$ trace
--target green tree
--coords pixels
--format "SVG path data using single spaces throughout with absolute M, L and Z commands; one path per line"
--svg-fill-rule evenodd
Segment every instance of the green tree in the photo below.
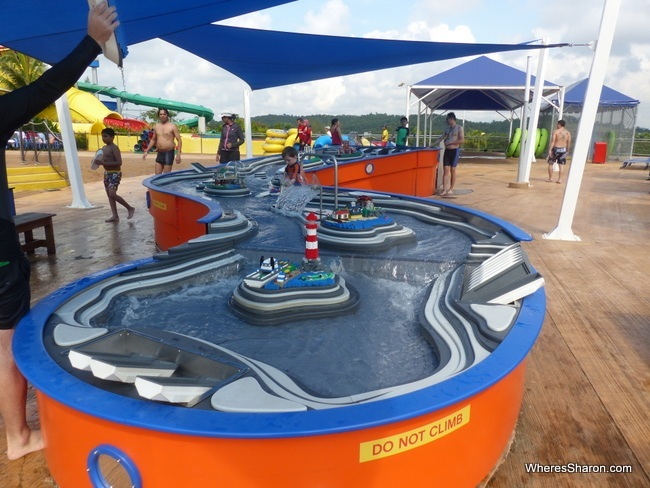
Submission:
M 141 117 L 146 121 L 151 123 L 155 123 L 159 122 L 158 111 L 160 110 L 157 108 L 151 108 L 151 109 L 141 113 Z M 169 120 L 172 121 L 179 113 L 169 110 Z
M 27 85 L 39 78 L 47 68 L 44 63 L 21 53 L 11 50 L 6 50 L 0 56 L 0 89 L 10 92 Z M 21 156 L 24 161 L 24 156 L 25 158 L 23 145 L 21 139 Z
M 0 57 L 0 88 L 11 91 L 27 85 L 39 78 L 43 74 L 46 69 L 46 65 L 42 62 L 18 52 L 12 50 L 4 51 Z

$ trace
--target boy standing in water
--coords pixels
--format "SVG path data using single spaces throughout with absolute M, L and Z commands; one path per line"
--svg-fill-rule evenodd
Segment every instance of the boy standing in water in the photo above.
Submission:
M 112 214 L 111 218 L 107 219 L 106 222 L 116 222 L 120 220 L 117 211 L 116 201 L 127 209 L 128 213 L 127 219 L 131 219 L 135 213 L 135 208 L 129 205 L 121 196 L 117 195 L 117 190 L 121 181 L 122 174 L 121 169 L 122 161 L 121 152 L 118 146 L 114 142 L 115 133 L 113 129 L 105 127 L 102 131 L 102 140 L 105 144 L 102 149 L 103 153 L 103 157 L 101 161 L 95 161 L 99 164 L 104 166 L 104 184 Z

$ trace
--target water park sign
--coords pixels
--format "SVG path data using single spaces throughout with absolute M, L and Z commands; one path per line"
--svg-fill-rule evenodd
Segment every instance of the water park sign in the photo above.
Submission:
M 470 404 L 447 416 L 415 429 L 395 435 L 375 440 L 364 442 L 360 444 L 359 462 L 365 462 L 372 461 L 404 452 L 422 446 L 438 439 L 448 434 L 469 423 L 470 419 Z

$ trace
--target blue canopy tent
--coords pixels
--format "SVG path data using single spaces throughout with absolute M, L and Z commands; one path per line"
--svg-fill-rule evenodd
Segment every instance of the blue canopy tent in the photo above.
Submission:
M 616 160 L 625 160 L 632 156 L 636 124 L 637 109 L 640 102 L 603 84 L 589 147 L 592 152 L 595 142 L 603 142 L 607 144 L 607 154 L 609 158 Z M 566 87 L 563 100 L 561 96 L 551 98 L 547 104 L 543 105 L 540 117 L 540 127 L 554 128 L 558 119 L 563 118 L 566 122 L 566 128 L 573 134 L 577 133 L 578 124 L 581 117 L 585 100 L 588 79 L 584 79 Z
M 632 98 L 604 85 L 602 89 L 599 101 L 599 106 L 634 107 L 638 106 L 640 101 Z M 564 101 L 564 107 L 573 106 L 582 106 L 584 103 L 588 79 L 584 79 L 568 86 L 566 89 Z
M 496 111 L 505 118 L 510 119 L 510 131 L 512 131 L 512 122 L 515 111 L 525 104 L 526 73 L 491 59 L 485 56 L 481 56 L 441 73 L 411 85 L 408 95 L 407 107 L 418 102 L 418 129 L 420 117 L 424 113 L 424 130 L 417 132 L 424 135 L 426 145 L 433 137 L 431 130 L 427 130 L 428 122 L 432 122 L 435 110 L 446 111 L 453 110 Z M 542 96 L 546 98 L 559 92 L 562 87 L 545 80 Z M 531 87 L 535 82 L 535 77 L 531 75 Z M 509 116 L 502 115 L 501 111 L 509 111 Z M 411 104 L 411 96 L 417 100 Z M 533 98 L 530 93 L 528 103 Z

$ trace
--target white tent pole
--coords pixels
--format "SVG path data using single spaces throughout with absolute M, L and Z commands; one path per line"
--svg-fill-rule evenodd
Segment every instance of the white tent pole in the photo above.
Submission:
M 557 227 L 549 233 L 542 236 L 547 239 L 579 241 L 579 237 L 573 234 L 572 225 L 588 151 L 588 147 L 592 134 L 601 94 L 621 1 L 622 0 L 605 0 L 598 39 L 586 88 L 584 105 L 578 127 L 571 165 Z
M 422 120 L 422 124 L 418 123 L 418 127 L 416 141 L 415 146 L 419 147 L 426 144 L 426 136 L 427 118 L 428 108 L 426 104 L 419 101 L 421 106 L 419 111 L 421 114 Z M 422 129 L 420 131 L 420 125 L 422 125 Z
M 538 68 L 536 78 L 533 100 L 533 106 L 528 125 L 528 136 L 525 147 L 523 182 L 529 182 L 531 164 L 535 157 L 535 152 L 537 140 L 537 129 L 545 81 L 545 70 L 546 60 L 548 56 L 548 49 L 541 49 L 539 53 Z M 541 41 L 543 45 L 547 45 L 547 38 Z
M 510 112 L 509 130 L 508 139 L 508 144 L 511 140 L 512 138 L 513 120 L 514 112 L 512 109 Z
M 86 199 L 83 182 L 74 134 L 68 101 L 66 93 L 59 98 L 55 103 L 64 150 L 68 175 L 72 192 L 73 199 L 68 208 L 75 208 L 86 209 L 95 207 Z
M 420 99 L 418 102 L 418 106 L 416 127 L 416 131 L 415 146 L 419 146 L 420 134 L 421 117 L 422 111 L 422 103 Z M 407 141 L 407 146 L 408 144 L 408 139 Z
M 406 94 L 406 100 L 405 115 L 408 120 L 410 113 L 409 114 L 410 109 L 410 98 L 412 85 L 407 85 Z
M 244 130 L 245 134 L 246 154 L 247 159 L 253 157 L 252 144 L 252 127 L 250 109 L 250 90 L 244 90 L 243 94 L 244 98 L 244 104 L 245 126 Z
M 566 88 L 565 86 L 562 86 L 559 95 L 559 104 L 558 115 L 559 119 L 563 119 L 563 112 L 565 96 Z
M 528 115 L 528 106 L 530 95 L 530 89 L 532 57 L 528 55 L 527 62 L 524 96 L 524 103 L 522 107 L 522 112 L 520 126 L 521 130 L 520 143 L 520 152 L 517 179 L 517 183 L 523 183 L 527 181 L 524 179 L 525 169 L 525 145 L 528 138 L 529 131 L 527 129 L 528 125 L 527 121 Z
M 423 113 L 423 120 L 421 136 L 422 136 L 422 146 L 426 146 L 427 144 L 427 130 L 429 118 L 429 110 L 425 103 Z

